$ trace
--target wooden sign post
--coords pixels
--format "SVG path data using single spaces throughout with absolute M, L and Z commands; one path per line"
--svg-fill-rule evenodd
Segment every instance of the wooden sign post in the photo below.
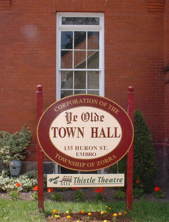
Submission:
M 134 145 L 133 143 L 127 155 L 127 172 L 126 189 L 126 207 L 129 211 L 130 210 L 132 209 L 133 197 L 133 174 L 134 150 Z M 133 122 L 134 120 L 134 88 L 130 86 L 129 88 L 128 86 L 128 110 L 127 110 L 130 117 Z
M 42 114 L 43 104 L 43 99 L 42 86 L 38 84 L 36 93 L 37 95 L 37 117 L 38 121 L 37 132 L 37 137 L 38 143 L 37 148 L 38 170 L 38 185 L 39 189 L 38 194 L 38 205 L 40 209 L 44 210 L 43 187 L 43 156 L 42 151 L 49 159 L 66 168 L 73 170 L 89 172 L 109 167 L 119 161 L 126 155 L 128 155 L 127 170 L 127 182 L 126 197 L 127 209 L 131 209 L 132 203 L 132 189 L 133 167 L 133 147 L 134 131 L 132 121 L 131 119 L 133 114 L 133 89 L 129 87 L 128 104 L 128 114 L 123 108 L 113 101 L 104 97 L 93 95 L 77 95 L 66 97 L 50 105 Z M 55 183 L 59 184 L 59 181 L 69 181 L 69 186 L 73 185 L 81 186 L 78 181 L 93 181 L 93 183 L 102 183 L 101 178 L 94 175 L 87 179 L 74 177 L 71 174 L 69 177 L 65 176 L 61 179 L 60 174 L 54 177 L 56 178 L 50 177 L 49 182 L 55 180 Z M 103 179 L 103 181 L 109 181 L 113 187 L 119 180 L 124 181 L 120 174 L 120 179 L 112 176 L 109 178 Z M 81 185 L 90 185 L 84 183 Z
M 44 155 L 38 142 L 37 142 L 36 146 L 37 160 L 38 178 L 38 207 L 40 211 L 44 211 L 44 189 L 43 172 L 43 157 Z M 37 115 L 37 121 L 39 121 L 41 114 L 42 116 L 43 108 L 43 89 L 42 85 L 37 85 L 36 93 L 37 101 L 37 111 L 36 109 Z

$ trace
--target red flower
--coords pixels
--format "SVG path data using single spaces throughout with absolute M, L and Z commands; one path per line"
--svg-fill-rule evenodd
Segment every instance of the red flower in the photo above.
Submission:
M 17 187 L 21 187 L 22 185 L 22 184 L 17 182 L 15 185 Z
M 54 190 L 54 188 L 47 188 L 47 192 L 53 192 Z
M 156 192 L 158 192 L 162 189 L 160 187 L 156 186 L 155 185 L 154 190 Z
M 38 186 L 34 186 L 32 190 L 34 191 L 38 191 Z
M 94 191 L 94 192 L 99 193 L 100 193 L 104 191 L 104 187 L 98 187 L 100 188 L 96 188 Z

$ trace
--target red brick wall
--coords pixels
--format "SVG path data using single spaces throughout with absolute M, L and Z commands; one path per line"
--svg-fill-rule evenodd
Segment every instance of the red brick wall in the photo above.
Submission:
M 163 141 L 164 137 L 164 76 L 163 72 L 164 54 L 164 25 L 164 1 L 158 0 L 151 1 L 123 0 L 61 0 L 41 0 L 37 1 L 31 0 L 11 0 L 11 4 L 4 5 L 4 0 L 0 0 L 0 31 L 0 51 L 0 124 L 2 130 L 16 131 L 25 124 L 30 126 L 34 132 L 35 128 L 36 118 L 35 109 L 36 111 L 35 89 L 36 85 L 40 83 L 44 86 L 45 107 L 55 100 L 56 84 L 56 76 L 55 72 L 56 60 L 56 12 L 101 12 L 105 13 L 105 79 L 106 87 L 105 96 L 112 98 L 120 104 L 125 107 L 127 106 L 127 87 L 132 84 L 135 88 L 136 94 L 136 108 L 142 110 L 152 132 L 155 141 Z M 165 16 L 166 31 L 165 35 L 169 36 L 168 23 L 169 19 Z M 165 63 L 169 62 L 169 49 L 166 53 L 166 58 Z M 169 7 L 167 2 L 166 9 L 168 10 Z

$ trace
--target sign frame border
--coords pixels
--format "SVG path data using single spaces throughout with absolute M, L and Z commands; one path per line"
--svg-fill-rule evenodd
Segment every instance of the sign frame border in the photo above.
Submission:
M 99 169 L 107 168 L 115 164 L 121 160 L 129 151 L 133 143 L 134 139 L 134 127 L 131 119 L 129 115 L 125 109 L 118 104 L 112 100 L 106 97 L 88 94 L 76 94 L 78 95 L 68 96 L 63 98 L 58 101 L 56 101 L 49 105 L 44 111 L 40 117 L 37 126 L 36 130 L 37 140 L 39 145 L 41 149 L 48 158 L 53 162 L 60 165 L 65 168 L 76 171 L 80 171 L 87 172 L 101 170 Z M 41 143 L 41 138 L 39 138 L 39 131 L 40 124 L 42 120 L 45 116 L 55 104 L 61 104 L 72 99 L 79 98 L 81 97 L 89 97 L 97 98 L 104 101 L 108 101 L 110 105 L 111 104 L 115 105 L 122 113 L 130 124 L 131 129 L 131 140 L 127 147 L 128 147 L 118 159 L 116 156 L 116 160 L 112 162 L 111 160 L 109 164 L 104 164 L 103 166 L 96 168 L 91 167 L 86 169 L 78 168 L 80 167 L 73 168 L 71 167 L 58 162 L 49 155 L 44 149 L 42 144 Z M 91 162 L 103 159 L 106 155 L 106 157 L 111 155 L 109 154 L 115 151 L 114 150 L 117 150 L 118 145 L 115 149 L 109 153 L 105 155 L 98 158 L 92 159 L 93 160 L 73 158 L 69 156 L 67 156 L 63 153 L 59 151 L 58 151 L 56 147 L 55 146 L 56 151 L 68 159 L 69 158 L 74 161 Z M 55 114 L 55 118 L 62 112 L 63 112 L 72 108 L 81 106 L 81 107 L 85 106 L 94 107 L 103 110 L 107 112 L 111 115 L 114 116 L 111 111 L 107 111 L 104 107 L 101 108 L 96 105 L 91 104 L 87 105 L 81 105 L 77 104 L 70 107 L 69 106 L 65 107 L 57 112 Z M 122 128 L 123 130 L 125 126 L 122 126 L 118 118 L 118 120 Z M 125 139 L 123 134 L 122 138 L 123 142 Z M 50 141 L 52 145 L 53 146 L 52 142 Z M 49 125 L 51 125 L 51 121 Z

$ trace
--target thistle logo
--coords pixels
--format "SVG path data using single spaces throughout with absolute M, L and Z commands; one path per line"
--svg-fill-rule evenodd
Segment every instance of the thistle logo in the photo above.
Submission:
M 52 183 L 54 185 L 60 184 L 61 186 L 65 185 L 69 185 L 68 186 L 72 183 L 72 176 L 65 176 L 61 177 L 59 176 L 55 176 L 57 177 L 49 178 L 48 182 L 49 180 L 49 183 Z
M 54 184 L 58 184 L 59 180 L 58 182 L 59 176 L 58 176 L 54 178 L 50 178 L 49 181 L 49 182 Z
M 70 185 L 72 182 L 72 176 L 64 176 L 61 181 L 60 180 L 61 185 Z

